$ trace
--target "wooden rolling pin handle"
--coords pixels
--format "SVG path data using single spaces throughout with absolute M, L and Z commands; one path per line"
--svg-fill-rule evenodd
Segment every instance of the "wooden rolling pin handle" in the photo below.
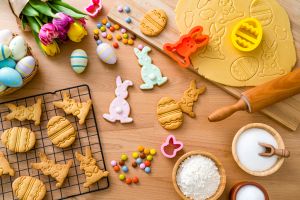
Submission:
M 248 110 L 248 106 L 247 105 L 243 99 L 240 99 L 238 102 L 230 106 L 227 106 L 217 110 L 211 114 L 209 115 L 208 120 L 211 122 L 221 121 L 221 120 L 225 119 L 230 116 L 234 113 L 238 111 L 244 110 Z
M 290 157 L 290 152 L 286 149 L 275 149 L 274 154 L 278 156 L 286 158 Z

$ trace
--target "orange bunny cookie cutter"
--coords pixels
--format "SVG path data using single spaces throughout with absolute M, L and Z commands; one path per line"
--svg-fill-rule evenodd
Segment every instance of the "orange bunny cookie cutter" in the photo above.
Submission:
M 187 34 L 180 37 L 179 41 L 173 44 L 168 43 L 164 44 L 163 48 L 166 53 L 182 67 L 187 68 L 191 63 L 189 58 L 191 54 L 195 52 L 198 48 L 201 48 L 207 45 L 209 40 L 209 36 L 207 35 L 202 34 L 203 30 L 203 26 L 196 26 Z

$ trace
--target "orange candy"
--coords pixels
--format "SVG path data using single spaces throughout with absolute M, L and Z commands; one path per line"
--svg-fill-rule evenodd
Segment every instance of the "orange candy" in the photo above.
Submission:
M 114 171 L 116 171 L 116 172 L 120 171 L 120 167 L 117 165 L 113 167 Z
M 119 46 L 120 45 L 116 42 L 114 42 L 113 45 L 113 47 L 117 49 Z
M 151 166 L 151 162 L 147 160 L 144 162 L 144 163 L 146 167 L 150 167 Z
M 136 149 L 140 152 L 143 152 L 144 151 L 144 147 L 142 146 L 138 146 L 138 149 Z
M 122 39 L 123 44 L 128 44 L 128 39 Z
M 108 34 L 107 37 L 108 40 L 112 40 L 113 37 L 112 34 Z
M 104 25 L 108 22 L 106 18 L 105 18 L 103 19 L 102 20 L 102 24 L 104 24 Z
M 120 28 L 121 27 L 117 24 L 116 23 L 113 27 L 116 29 L 114 30 L 119 30 Z
M 139 180 L 137 176 L 136 176 L 132 178 L 132 182 L 136 184 L 137 182 L 138 184 Z
M 117 34 L 116 37 L 117 40 L 121 40 L 122 39 L 121 35 Z
M 144 150 L 144 154 L 148 155 L 150 152 L 150 150 L 145 148 Z
M 126 184 L 130 185 L 132 183 L 132 179 L 130 178 L 126 178 Z
M 115 30 L 116 29 L 112 26 L 109 28 L 111 32 L 114 32 Z

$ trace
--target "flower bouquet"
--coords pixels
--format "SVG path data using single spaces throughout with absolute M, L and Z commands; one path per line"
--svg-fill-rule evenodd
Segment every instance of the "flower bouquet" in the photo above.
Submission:
M 80 42 L 87 34 L 85 26 L 85 18 L 86 14 L 66 3 L 61 0 L 10 0 L 9 2 L 14 13 L 20 21 L 23 30 L 26 30 L 29 26 L 37 43 L 41 49 L 46 55 L 53 56 L 59 53 L 60 51 L 58 44 L 60 44 L 70 40 L 74 42 Z

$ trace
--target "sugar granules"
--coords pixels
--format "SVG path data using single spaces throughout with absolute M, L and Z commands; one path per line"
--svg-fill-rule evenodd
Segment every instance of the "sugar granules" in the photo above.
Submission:
M 214 195 L 218 189 L 220 182 L 220 175 L 217 167 L 214 161 L 207 157 L 199 155 L 194 155 L 184 160 L 181 164 L 177 172 L 176 180 L 179 187 L 185 196 L 195 200 L 204 200 Z

